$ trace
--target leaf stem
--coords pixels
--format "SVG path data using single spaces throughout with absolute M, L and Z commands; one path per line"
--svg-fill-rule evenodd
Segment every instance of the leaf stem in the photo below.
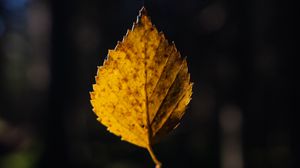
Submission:
M 147 148 L 148 151 L 153 161 L 156 165 L 156 167 L 154 168 L 161 168 L 162 166 L 161 162 L 157 159 L 155 155 L 151 146 L 150 144 Z

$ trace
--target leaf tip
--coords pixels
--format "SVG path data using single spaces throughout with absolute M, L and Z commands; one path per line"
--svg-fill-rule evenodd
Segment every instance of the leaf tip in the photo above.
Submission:
M 133 28 L 137 25 L 139 25 L 143 23 L 142 17 L 143 19 L 144 16 L 148 17 L 148 13 L 145 7 L 144 6 L 140 9 L 139 14 L 137 17 L 137 20 L 135 24 L 134 22 Z
M 144 6 L 140 9 L 139 14 L 139 16 L 147 15 L 147 11 L 145 7 Z

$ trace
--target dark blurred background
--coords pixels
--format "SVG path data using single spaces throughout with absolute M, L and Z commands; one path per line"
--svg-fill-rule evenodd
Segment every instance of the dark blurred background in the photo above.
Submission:
M 113 49 L 116 44 L 125 34 L 127 29 L 131 28 L 140 8 L 145 5 L 152 20 L 159 30 L 163 31 L 168 39 L 175 42 L 182 55 L 187 56 L 191 78 L 194 83 L 192 101 L 180 126 L 160 143 L 154 149 L 165 168 L 186 167 L 227 168 L 288 168 L 297 167 L 299 155 L 296 145 L 296 132 L 293 104 L 295 106 L 293 76 L 290 64 L 293 54 L 293 42 L 295 17 L 292 3 L 285 1 L 263 0 L 240 1 L 236 0 L 125 0 L 99 0 L 95 1 L 73 0 L 0 0 L 0 168 L 52 168 L 56 167 L 75 168 L 150 168 L 154 166 L 147 151 L 123 141 L 106 131 L 105 127 L 98 123 L 89 102 L 89 93 L 92 89 L 97 68 L 106 56 L 108 49 Z

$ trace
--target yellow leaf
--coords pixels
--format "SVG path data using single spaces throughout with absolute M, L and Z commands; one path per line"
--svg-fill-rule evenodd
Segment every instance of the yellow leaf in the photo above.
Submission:
M 147 149 L 157 166 L 160 167 L 160 162 L 156 159 L 151 146 L 178 125 L 191 98 L 192 90 L 192 84 L 190 81 L 186 59 L 181 58 L 180 54 L 173 43 L 169 43 L 162 32 L 159 32 L 151 22 L 144 7 L 142 8 L 138 17 L 131 30 L 128 30 L 126 35 L 121 42 L 118 43 L 114 50 L 109 50 L 108 56 L 103 65 L 98 68 L 96 79 L 96 84 L 93 85 L 93 92 L 90 93 L 93 110 L 101 123 L 107 127 L 108 131 L 118 136 L 122 139 L 136 145 Z

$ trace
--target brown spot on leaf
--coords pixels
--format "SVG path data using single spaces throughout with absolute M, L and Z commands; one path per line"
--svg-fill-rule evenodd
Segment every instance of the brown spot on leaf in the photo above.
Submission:
M 153 65 L 152 65 L 148 67 L 149 70 L 154 71 L 155 67 L 154 69 Z
M 133 75 L 133 79 L 136 80 L 137 78 L 137 73 L 134 73 Z
M 131 60 L 131 58 L 130 54 L 126 54 L 126 58 L 129 60 Z
M 147 86 L 151 86 L 152 88 L 153 84 L 153 80 L 149 80 L 147 84 Z
M 137 97 L 141 96 L 140 95 L 140 92 L 137 90 L 134 91 L 134 96 Z
M 125 77 L 124 76 L 123 81 L 127 83 L 129 81 L 127 77 Z

